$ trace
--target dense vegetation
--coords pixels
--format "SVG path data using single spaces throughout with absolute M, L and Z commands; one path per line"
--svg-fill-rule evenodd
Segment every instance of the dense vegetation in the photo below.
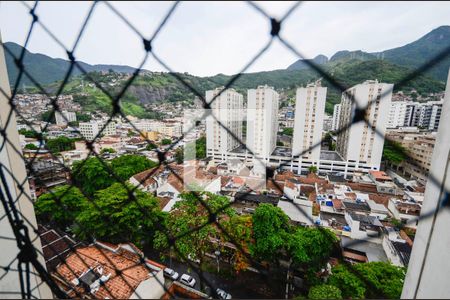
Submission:
M 55 225 L 63 229 L 71 231 L 80 239 L 87 240 L 95 238 L 114 243 L 125 242 L 132 242 L 139 246 L 152 245 L 154 236 L 157 230 L 157 225 L 163 221 L 164 215 L 160 210 L 156 199 L 152 196 L 139 190 L 134 191 L 132 200 L 126 188 L 121 183 L 115 183 L 105 189 L 96 191 L 94 195 L 88 199 L 79 189 L 73 186 L 63 186 L 55 188 L 51 193 L 41 195 L 35 203 L 36 214 L 41 221 Z M 128 186 L 128 190 L 134 187 Z
M 407 152 L 405 148 L 399 143 L 388 139 L 385 139 L 385 141 L 382 155 L 383 159 L 395 165 L 399 164 L 404 160 L 408 158 Z
M 367 263 L 346 266 L 343 264 L 338 265 L 332 269 L 332 274 L 327 283 L 340 289 L 342 293 L 342 297 L 355 299 L 366 298 L 379 298 L 396 299 L 400 298 L 406 270 L 403 268 L 397 267 L 389 263 L 381 262 L 373 262 Z
M 124 155 L 115 158 L 109 162 L 100 160 L 96 157 L 92 157 L 84 161 L 75 162 L 73 166 L 73 178 L 74 184 L 80 188 L 86 195 L 93 195 L 96 191 L 104 189 L 117 182 L 123 182 L 129 179 L 133 175 L 148 169 L 155 167 L 157 163 L 138 155 Z

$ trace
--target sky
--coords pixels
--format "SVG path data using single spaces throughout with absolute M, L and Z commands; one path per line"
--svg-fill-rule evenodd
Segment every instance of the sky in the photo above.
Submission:
M 321 53 L 329 57 L 339 50 L 359 50 L 375 52 L 402 46 L 415 40 L 437 27 L 450 24 L 450 2 L 302 2 L 283 24 L 280 35 L 296 48 L 306 58 L 311 58 Z M 152 43 L 153 51 L 172 70 L 202 76 L 220 74 L 233 74 L 241 71 L 243 67 L 270 39 L 270 21 L 246 2 L 181 2 Z M 146 54 L 140 37 L 104 3 L 100 2 L 96 6 L 74 54 L 77 60 L 93 64 L 117 64 L 138 67 Z M 92 3 L 88 2 L 40 2 L 35 10 L 40 20 L 68 49 L 72 47 Z M 108 3 L 121 13 L 145 38 L 150 38 L 174 2 L 112 2 Z M 35 2 L 0 2 L 0 30 L 3 42 L 10 41 L 23 45 L 31 23 L 28 6 L 32 6 Z M 247 72 L 267 71 L 285 68 L 300 58 L 276 40 Z M 33 30 L 27 49 L 32 52 L 67 59 L 66 51 L 44 31 L 41 24 L 37 24 Z M 280 19 L 295 2 L 254 2 L 272 16 Z M 151 56 L 143 66 L 152 71 L 168 71 Z

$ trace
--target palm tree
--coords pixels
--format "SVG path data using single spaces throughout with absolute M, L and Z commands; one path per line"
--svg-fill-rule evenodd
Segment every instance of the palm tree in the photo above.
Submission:
M 317 173 L 317 167 L 315 166 L 310 166 L 308 169 L 310 173 L 315 173 L 313 174 Z

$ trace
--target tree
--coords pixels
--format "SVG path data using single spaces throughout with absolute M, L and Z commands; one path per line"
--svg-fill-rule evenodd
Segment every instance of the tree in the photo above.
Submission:
M 283 128 L 282 134 L 285 135 L 289 136 L 293 136 L 294 129 L 290 127 L 285 127 L 287 128 Z
M 405 268 L 398 267 L 386 262 L 369 262 L 371 263 L 358 264 L 354 266 L 357 274 L 363 278 L 366 285 L 366 298 L 380 298 L 399 299 L 402 291 L 406 270 Z
M 50 151 L 54 153 L 58 153 L 62 151 L 66 151 L 75 149 L 75 143 L 76 139 L 72 139 L 64 136 L 61 136 L 56 138 L 47 140 L 46 144 L 46 148 Z
M 110 148 L 103 148 L 100 152 L 100 154 L 108 153 L 113 154 L 111 153 L 116 153 L 116 151 L 114 149 Z
M 365 297 L 366 288 L 362 280 L 356 275 L 348 270 L 346 266 L 341 264 L 332 269 L 332 274 L 329 278 L 327 282 L 329 284 L 338 287 L 342 293 L 342 297 L 346 299 L 350 298 L 355 299 L 361 299 Z
M 153 143 L 151 142 L 147 144 L 146 149 L 146 150 L 151 151 L 149 150 L 157 149 L 157 146 Z
M 91 120 L 91 116 L 87 114 L 79 113 L 81 112 L 76 112 L 76 117 L 79 122 L 89 122 Z
M 96 192 L 94 196 L 94 203 L 89 202 L 88 206 L 77 216 L 76 221 L 80 225 L 76 227 L 76 234 L 82 239 L 88 239 L 92 237 L 113 243 L 132 242 L 141 247 L 146 244 L 152 246 L 154 237 L 158 225 L 162 223 L 164 219 L 164 214 L 160 209 L 157 200 L 152 196 L 139 190 L 134 190 L 131 196 L 128 191 L 134 187 L 128 186 L 128 190 L 123 184 L 115 183 L 107 188 Z
M 214 221 L 219 222 L 235 215 L 234 210 L 229 207 L 230 203 L 228 198 L 207 192 L 186 192 L 179 195 L 180 201 L 176 202 L 171 212 L 164 225 L 165 232 L 159 232 L 155 240 L 155 246 L 160 250 L 166 250 L 170 247 L 167 236 L 174 238 L 175 251 L 181 260 L 188 258 L 199 261 L 199 267 L 202 267 L 206 253 L 210 253 L 216 250 L 215 246 L 211 243 L 210 238 L 220 238 L 220 232 L 217 227 L 211 219 L 211 215 L 215 216 Z M 202 199 L 204 206 L 199 199 Z M 206 210 L 205 206 L 209 207 Z M 210 215 L 209 209 L 212 213 Z
M 289 220 L 286 214 L 281 209 L 270 204 L 262 204 L 257 207 L 252 217 L 253 229 L 253 234 L 255 242 L 251 249 L 251 253 L 256 257 L 263 260 L 267 260 L 271 261 L 275 259 L 280 250 L 284 247 L 289 231 Z
M 17 132 L 19 132 L 19 134 L 23 135 L 27 138 L 39 138 L 40 134 L 34 130 L 21 129 Z
M 324 228 L 304 227 L 297 227 L 293 233 L 289 237 L 287 241 L 287 249 L 295 264 L 303 266 L 306 269 L 312 269 L 316 270 L 322 267 L 327 262 L 334 247 L 338 240 L 334 233 L 329 230 Z
M 342 296 L 345 298 L 383 298 L 396 299 L 400 298 L 402 290 L 404 278 L 406 272 L 405 268 L 401 268 L 385 262 L 372 262 L 347 266 L 343 264 L 338 265 L 332 269 L 332 274 L 329 278 L 328 283 L 337 287 L 342 290 Z
M 72 225 L 80 212 L 85 209 L 88 202 L 88 200 L 80 191 L 77 187 L 65 185 L 56 188 L 50 192 L 42 195 L 38 198 L 35 204 L 35 210 L 36 214 L 41 221 L 53 223 L 63 229 Z
M 111 162 L 111 166 L 115 174 L 123 181 L 128 180 L 132 176 L 136 174 L 146 170 L 157 166 L 157 163 L 151 160 L 150 160 L 143 156 L 137 155 L 124 155 L 114 158 Z
M 308 299 L 318 299 L 316 300 L 325 299 L 342 299 L 342 295 L 340 289 L 332 285 L 322 284 L 324 285 L 320 285 L 312 287 L 309 291 L 308 295 Z
M 317 169 L 318 170 L 316 166 L 311 166 L 308 168 L 310 174 L 311 173 L 315 173 L 313 174 L 317 173 Z
M 175 159 L 177 163 L 178 164 L 182 164 L 184 160 L 184 149 L 181 147 L 180 147 L 175 150 Z
M 30 143 L 29 143 L 27 144 L 26 144 L 24 148 L 30 150 L 37 150 L 40 148 L 38 147 L 34 144 Z
M 93 195 L 96 191 L 107 188 L 115 181 L 106 165 L 107 165 L 107 162 L 103 162 L 99 159 L 95 157 L 92 157 L 84 161 L 78 161 L 74 162 L 72 169 L 72 179 L 75 185 L 79 187 L 83 191 L 89 195 Z
M 41 120 L 45 122 L 53 123 L 57 122 L 55 120 L 55 112 L 53 110 L 49 110 L 44 112 L 41 114 Z
M 204 136 L 196 140 L 195 145 L 196 153 L 196 157 L 197 159 L 201 159 L 206 158 L 206 137 Z
M 220 234 L 223 243 L 228 242 L 234 244 L 237 248 L 237 250 L 234 250 L 232 254 L 234 261 L 232 262 L 234 271 L 238 273 L 243 270 L 245 270 L 250 266 L 250 262 L 248 257 L 250 256 L 250 247 L 253 242 L 252 231 L 252 217 L 248 215 L 238 216 L 237 215 L 231 217 L 227 220 L 222 221 L 221 224 L 227 234 Z M 226 248 L 224 248 L 220 251 L 225 252 L 231 252 Z
M 164 145 L 170 145 L 172 142 L 172 140 L 167 138 L 165 138 L 161 140 L 161 144 Z
M 400 143 L 386 139 L 385 142 L 382 155 L 384 159 L 396 165 L 400 164 L 402 161 L 407 159 L 408 155 L 406 150 Z

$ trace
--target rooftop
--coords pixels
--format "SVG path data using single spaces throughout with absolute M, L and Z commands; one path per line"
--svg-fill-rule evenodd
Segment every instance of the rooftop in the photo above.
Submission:
M 85 295 L 85 297 L 127 299 L 131 297 L 141 282 L 153 277 L 164 268 L 164 266 L 145 259 L 145 264 L 142 263 L 140 252 L 134 245 L 126 244 L 112 245 L 112 244 L 96 242 L 95 244 L 89 246 L 76 249 L 71 255 L 66 258 L 65 262 L 58 265 L 55 272 L 51 274 L 56 278 L 60 278 L 59 283 L 63 289 L 67 291 L 70 297 L 75 297 L 78 295 Z M 81 286 L 83 282 L 91 287 L 87 290 Z M 102 283 L 97 285 L 95 283 L 99 277 Z
M 337 151 L 332 151 L 322 150 L 320 153 L 320 158 L 321 160 L 338 161 L 344 161 L 344 160 Z

